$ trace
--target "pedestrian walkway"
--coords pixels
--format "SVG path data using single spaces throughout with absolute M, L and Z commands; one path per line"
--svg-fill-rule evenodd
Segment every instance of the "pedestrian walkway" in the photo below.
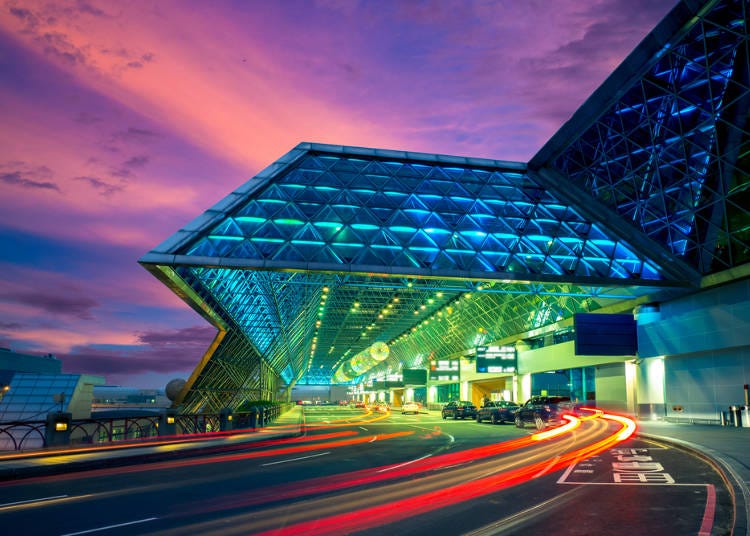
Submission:
M 736 519 L 733 535 L 750 535 L 750 454 L 750 428 L 724 427 L 715 425 L 672 423 L 661 421 L 644 421 L 638 421 L 638 435 L 642 437 L 662 440 L 691 450 L 703 455 L 725 474 L 729 483 L 733 486 L 736 506 Z
M 300 407 L 294 406 L 266 427 L 253 430 L 239 430 L 227 433 L 194 436 L 155 438 L 138 442 L 41 450 L 17 453 L 0 454 L 0 481 L 44 475 L 48 475 L 129 464 L 134 462 L 159 461 L 194 455 L 204 454 L 211 451 L 239 449 L 253 442 L 300 436 L 304 417 Z

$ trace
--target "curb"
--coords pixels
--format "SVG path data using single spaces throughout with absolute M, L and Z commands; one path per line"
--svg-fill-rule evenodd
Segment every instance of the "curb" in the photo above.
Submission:
M 708 447 L 679 439 L 653 434 L 637 432 L 636 436 L 656 440 L 671 444 L 688 451 L 710 464 L 722 477 L 730 487 L 734 504 L 734 519 L 732 534 L 736 536 L 742 535 L 750 536 L 750 527 L 747 522 L 750 518 L 750 489 L 737 470 L 733 467 L 733 463 L 717 451 Z

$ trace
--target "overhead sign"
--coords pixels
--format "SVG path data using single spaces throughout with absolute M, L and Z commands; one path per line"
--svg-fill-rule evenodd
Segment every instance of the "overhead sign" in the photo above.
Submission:
M 382 381 L 374 380 L 372 383 L 372 390 L 387 390 L 393 388 L 400 388 L 404 387 L 403 381 Z
M 513 346 L 479 346 L 475 348 L 476 356 L 476 373 L 513 373 L 517 372 L 517 359 L 516 348 Z
M 586 356 L 598 355 L 609 356 L 633 356 L 637 354 L 637 326 L 633 314 L 610 314 L 576 313 L 574 317 L 575 337 L 575 355 Z
M 432 381 L 458 381 L 460 378 L 460 361 L 457 359 L 431 359 L 430 364 L 429 379 Z
M 427 373 L 426 369 L 403 369 L 402 372 L 404 385 L 409 385 L 422 386 L 426 385 L 427 381 Z

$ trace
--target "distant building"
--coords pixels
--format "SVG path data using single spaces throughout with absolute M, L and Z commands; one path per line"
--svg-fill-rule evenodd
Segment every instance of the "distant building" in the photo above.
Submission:
M 0 348 L 0 371 L 8 371 L 34 373 L 55 374 L 60 374 L 62 371 L 62 362 L 51 354 L 47 354 L 42 356 L 26 354 L 15 352 L 7 348 Z
M 95 414 L 105 410 L 120 409 L 156 409 L 169 407 L 171 403 L 165 394 L 163 390 L 151 389 L 142 389 L 109 385 L 98 385 L 94 387 L 93 393 L 92 410 Z
M 57 411 L 70 412 L 74 419 L 90 418 L 94 386 L 105 384 L 104 377 L 85 374 L 63 374 L 60 360 L 51 355 L 37 356 L 19 353 L 3 347 L 0 351 L 0 405 L 0 422 L 45 420 L 48 413 Z

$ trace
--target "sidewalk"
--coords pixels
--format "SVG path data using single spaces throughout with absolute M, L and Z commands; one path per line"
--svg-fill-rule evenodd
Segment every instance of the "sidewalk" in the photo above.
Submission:
M 714 425 L 692 424 L 679 424 L 660 421 L 638 421 L 637 435 L 642 437 L 663 440 L 689 449 L 704 455 L 718 469 L 726 475 L 728 481 L 734 488 L 736 511 L 736 518 L 733 535 L 750 535 L 750 428 L 725 427 Z
M 138 461 L 145 462 L 161 461 L 206 453 L 212 451 L 222 451 L 242 449 L 248 443 L 299 436 L 302 430 L 303 416 L 301 408 L 295 406 L 280 416 L 271 424 L 263 428 L 234 431 L 230 433 L 220 435 L 154 438 L 141 443 L 109 444 L 98 446 L 82 446 L 58 449 L 48 449 L 18 453 L 13 452 L 0 454 L 0 482 L 22 478 L 125 465 Z

